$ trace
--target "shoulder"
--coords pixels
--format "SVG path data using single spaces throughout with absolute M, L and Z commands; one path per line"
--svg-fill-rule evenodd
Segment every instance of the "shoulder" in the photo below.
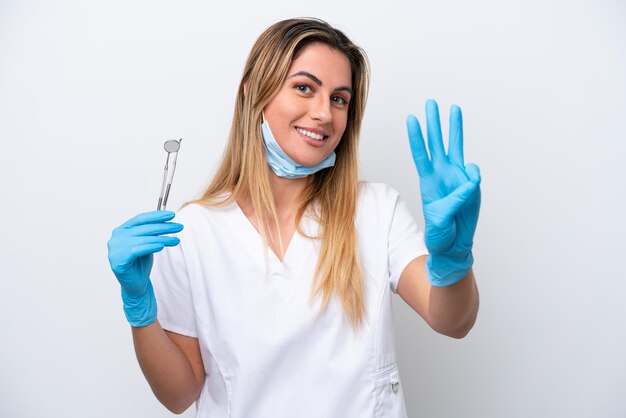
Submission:
M 191 203 L 184 206 L 177 211 L 176 214 L 175 220 L 179 222 L 186 221 L 192 221 L 198 218 L 203 216 L 206 208 L 204 206 L 197 203 Z
M 357 206 L 357 224 L 373 226 L 375 224 L 385 225 L 390 223 L 394 216 L 395 210 L 400 196 L 398 192 L 387 184 L 378 182 L 359 182 L 359 194 Z
M 359 182 L 359 207 L 375 204 L 382 205 L 394 205 L 399 196 L 398 192 L 387 184 L 379 182 Z
M 225 217 L 233 216 L 236 207 L 235 203 L 219 206 L 207 205 L 202 203 L 194 202 L 186 205 L 176 212 L 175 221 L 180 223 L 198 225 L 198 224 L 217 223 L 223 221 Z

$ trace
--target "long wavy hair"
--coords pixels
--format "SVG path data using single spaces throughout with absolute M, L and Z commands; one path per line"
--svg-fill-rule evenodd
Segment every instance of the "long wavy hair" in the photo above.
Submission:
M 247 60 L 239 87 L 228 141 L 218 170 L 200 198 L 192 202 L 214 207 L 231 204 L 241 198 L 250 199 L 259 224 L 260 233 L 266 243 L 272 242 L 278 229 L 278 219 L 269 180 L 269 172 L 261 130 L 263 109 L 277 94 L 285 81 L 292 62 L 303 48 L 312 43 L 322 43 L 343 53 L 350 61 L 353 94 L 349 103 L 346 129 L 335 151 L 336 161 L 334 166 L 313 174 L 305 190 L 302 203 L 297 213 L 297 225 L 308 209 L 314 208 L 314 216 L 321 226 L 320 235 L 321 243 L 314 284 L 311 289 L 311 301 L 321 295 L 320 316 L 327 307 L 331 297 L 336 296 L 340 301 L 346 316 L 355 328 L 361 327 L 365 314 L 364 291 L 362 272 L 359 258 L 355 222 L 358 188 L 358 140 L 369 86 L 369 63 L 363 50 L 350 41 L 344 33 L 321 20 L 312 18 L 300 18 L 280 21 L 266 29 L 256 41 Z

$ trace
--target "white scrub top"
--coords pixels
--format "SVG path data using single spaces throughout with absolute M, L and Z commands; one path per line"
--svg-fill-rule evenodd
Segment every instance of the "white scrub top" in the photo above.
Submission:
M 392 321 L 391 292 L 396 292 L 399 278 L 405 266 L 416 257 L 426 254 L 423 233 L 418 227 L 405 202 L 396 191 L 381 183 L 361 183 L 356 222 L 358 243 L 364 282 L 366 319 L 362 328 L 356 333 L 346 319 L 339 300 L 333 297 L 325 311 L 318 319 L 320 301 L 308 302 L 319 251 L 319 240 L 310 239 L 296 231 L 281 262 L 263 242 L 259 234 L 236 204 L 221 208 L 208 208 L 195 204 L 189 205 L 178 212 L 175 220 L 183 224 L 179 245 L 155 254 L 151 277 L 156 294 L 160 324 L 164 329 L 199 339 L 206 377 L 196 405 L 197 417 L 288 418 L 325 418 L 406 417 L 402 388 L 397 368 Z M 309 217 L 303 217 L 301 227 L 305 235 L 316 236 L 319 225 Z

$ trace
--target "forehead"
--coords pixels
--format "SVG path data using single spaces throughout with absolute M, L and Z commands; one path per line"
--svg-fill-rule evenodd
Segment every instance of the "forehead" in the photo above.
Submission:
M 292 62 L 289 71 L 288 77 L 294 73 L 301 71 L 305 71 L 315 76 L 322 81 L 322 83 L 331 85 L 331 87 L 344 86 L 351 87 L 352 76 L 350 62 L 347 56 L 342 52 L 323 43 L 312 43 L 302 48 L 298 53 Z

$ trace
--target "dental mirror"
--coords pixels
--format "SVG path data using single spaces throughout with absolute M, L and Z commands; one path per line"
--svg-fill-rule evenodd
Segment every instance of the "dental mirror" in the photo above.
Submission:
M 180 149 L 180 145 L 179 141 L 175 140 L 167 140 L 164 144 L 164 149 L 169 153 L 176 152 Z
M 167 153 L 167 157 L 164 169 L 161 191 L 158 201 L 157 210 L 166 210 L 166 206 L 176 166 L 177 153 L 180 148 L 181 139 L 177 140 L 167 140 L 164 144 L 164 148 Z

